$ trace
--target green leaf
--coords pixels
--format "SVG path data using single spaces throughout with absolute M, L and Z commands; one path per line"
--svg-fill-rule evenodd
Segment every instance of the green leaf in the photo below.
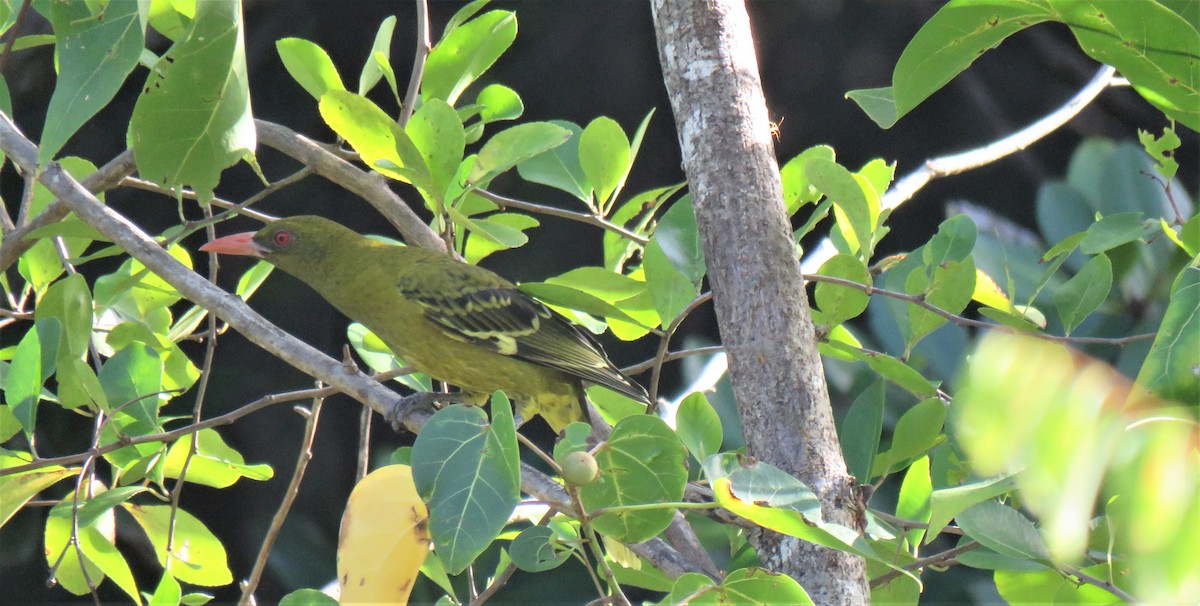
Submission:
M 54 242 L 48 239 L 41 239 L 20 256 L 18 266 L 20 274 L 39 292 L 64 272 L 63 264 Z M 95 172 L 96 168 L 91 162 L 75 157 L 65 157 L 58 162 L 76 180 L 82 179 Z M 34 186 L 33 196 L 29 206 L 28 216 L 37 216 L 57 198 L 39 183 Z M 63 242 L 66 246 L 69 258 L 78 258 L 92 242 L 90 238 L 65 237 Z
M 608 207 L 623 185 L 631 166 L 631 157 L 630 144 L 626 134 L 617 122 L 607 117 L 598 117 L 581 132 L 578 151 L 580 164 L 589 184 L 595 191 L 598 203 L 603 207 Z
M 750 460 L 741 455 L 730 453 L 722 453 L 710 457 L 704 461 L 704 467 L 710 479 L 721 477 L 728 479 L 732 493 L 739 500 L 757 505 L 794 511 L 804 515 L 810 521 L 819 522 L 822 518 L 820 501 L 807 485 L 784 471 L 765 462 Z
M 676 435 L 660 418 L 647 415 L 635 415 L 620 419 L 607 440 L 594 454 L 601 471 L 598 481 L 580 488 L 581 500 L 586 510 L 630 505 L 677 502 L 682 498 L 687 479 L 686 451 Z M 619 541 L 630 543 L 645 541 L 659 534 L 668 526 L 675 513 L 673 507 L 657 509 L 609 512 L 593 520 L 596 530 Z
M 633 233 L 643 235 L 658 209 L 668 200 L 684 187 L 685 183 L 680 183 L 675 185 L 642 192 L 621 203 L 611 215 L 609 219 L 612 223 L 630 228 Z M 624 236 L 605 229 L 603 233 L 605 267 L 615 271 L 624 271 L 624 265 L 632 256 L 638 244 Z
M 32 230 L 25 234 L 23 239 L 31 241 L 58 236 L 83 239 L 95 241 L 112 242 L 107 237 L 90 225 L 70 215 L 67 219 Z
M 808 204 L 817 202 L 821 197 L 821 191 L 814 187 L 810 181 L 805 169 L 807 162 L 818 157 L 831 162 L 835 160 L 835 153 L 832 147 L 825 145 L 816 145 L 805 150 L 787 162 L 779 169 L 788 216 L 792 215 L 801 207 Z
M 50 466 L 36 470 L 0 477 L 0 528 L 31 499 L 45 489 L 64 479 L 76 476 L 79 470 L 77 468 L 69 469 L 58 466 Z M 19 465 L 31 462 L 13 457 L 0 457 L 0 468 Z
M 897 122 L 899 117 L 895 105 L 893 87 L 888 87 L 850 90 L 845 96 L 855 102 L 880 128 L 889 129 Z
M 832 341 L 818 344 L 821 353 L 827 355 L 839 355 L 867 363 L 873 370 L 892 382 L 919 397 L 926 398 L 936 394 L 937 388 L 917 371 L 899 359 L 882 353 L 865 351 L 841 342 Z
M 1160 396 L 1181 402 L 1194 404 L 1200 400 L 1200 378 L 1196 374 L 1196 369 L 1200 367 L 1200 268 L 1188 267 L 1183 269 L 1176 279 L 1163 319 L 1150 350 L 1137 377 L 1137 382 Z
M 441 99 L 453 105 L 465 89 L 488 69 L 511 45 L 517 33 L 517 22 L 514 12 L 496 10 L 491 11 L 447 31 L 446 35 L 434 47 L 427 58 L 422 85 L 422 100 Z
M 571 555 L 571 549 L 559 546 L 555 538 L 554 530 L 544 526 L 533 526 L 522 531 L 512 542 L 508 551 L 514 565 L 521 570 L 533 573 L 542 572 L 556 568 L 565 562 Z
M 656 227 L 651 241 L 657 244 L 675 269 L 677 271 L 698 287 L 706 272 L 704 252 L 700 239 L 690 197 L 685 197 L 676 202 L 663 214 Z
M 575 288 L 558 284 L 544 283 L 524 283 L 517 288 L 549 305 L 575 310 L 601 317 L 619 319 L 637 325 L 638 321 L 613 305 L 591 294 Z
M 464 257 L 468 263 L 474 264 L 496 251 L 509 249 L 523 244 L 529 240 L 526 231 L 541 224 L 535 217 L 519 213 L 494 213 L 483 219 L 472 219 L 478 233 L 484 234 L 485 237 L 468 238 L 464 251 Z
M 273 469 L 267 464 L 246 465 L 243 456 L 225 443 L 221 436 L 213 429 L 204 429 L 197 433 L 197 448 L 187 464 L 186 482 L 219 488 L 227 488 L 242 478 L 261 481 L 270 480 L 273 476 Z M 179 478 L 191 448 L 192 436 L 185 436 L 175 441 L 168 450 L 164 463 L 163 478 Z
M 1038 530 L 1026 517 L 1013 508 L 993 500 L 986 500 L 959 513 L 956 517 L 959 527 L 969 536 L 989 548 L 1002 554 L 1025 559 L 1048 561 L 1049 554 Z
M 513 120 L 520 117 L 524 111 L 524 105 L 517 92 L 506 86 L 498 84 L 492 84 L 483 88 L 477 96 L 476 103 L 481 106 L 480 115 L 480 121 L 484 124 L 500 121 Z
M 455 221 L 468 227 L 470 233 L 483 237 L 503 249 L 518 248 L 528 242 L 528 237 L 522 230 L 508 225 L 506 221 L 494 221 L 490 219 L 467 219 L 453 211 L 449 214 Z
M 563 121 L 553 121 L 549 123 L 565 129 L 572 134 L 570 138 L 563 144 L 536 155 L 518 164 L 518 172 L 523 179 L 558 189 L 570 194 L 587 204 L 591 203 L 592 189 L 580 163 L 579 156 L 580 135 L 583 131 L 578 125 Z
M 358 93 L 365 96 L 378 82 L 383 75 L 382 65 L 389 65 L 390 49 L 397 18 L 392 15 L 383 19 L 377 31 L 370 51 L 360 74 Z M 321 95 L 315 95 L 318 99 Z
M 182 589 L 174 577 L 164 571 L 154 592 L 150 597 L 148 601 L 150 606 L 177 606 L 181 603 L 182 597 Z
M 101 527 L 112 533 L 113 517 L 110 511 L 104 515 L 101 522 L 85 526 L 80 522 L 78 532 L 72 533 L 73 525 L 71 511 L 74 500 L 69 496 L 52 509 L 46 527 L 47 558 L 56 557 L 65 549 L 70 549 L 56 573 L 56 577 L 69 592 L 83 594 L 89 592 L 88 581 L 97 586 L 106 576 L 111 579 L 137 603 L 142 602 L 130 569 L 124 558 L 102 531 Z M 84 561 L 88 571 L 85 578 L 79 564 L 80 560 Z M 71 535 L 75 537 L 75 548 L 68 547 Z M 73 564 L 67 565 L 65 559 L 74 559 Z
M 929 520 L 930 513 L 930 497 L 932 490 L 932 481 L 930 475 L 930 461 L 928 456 L 922 456 L 912 462 L 905 474 L 898 497 L 895 515 L 900 518 L 925 523 Z M 912 528 L 905 533 L 906 539 L 910 545 L 919 545 L 928 530 L 924 528 Z
M 265 261 L 258 261 L 248 269 L 240 276 L 235 290 L 235 294 L 244 300 L 248 300 L 257 290 L 274 269 L 274 266 Z
M 469 183 L 485 188 L 493 178 L 529 159 L 563 144 L 571 137 L 572 131 L 548 122 L 532 122 L 515 126 L 493 135 L 482 147 L 467 180 Z
M 299 38 L 290 37 L 281 39 L 276 42 L 276 49 L 286 70 L 313 98 L 319 101 L 324 94 L 330 90 L 346 90 L 335 66 L 326 51 L 313 42 Z
M 159 564 L 166 567 L 168 555 L 166 549 L 170 523 L 174 520 L 174 536 L 170 570 L 173 576 L 181 582 L 210 587 L 226 585 L 234 582 L 228 566 L 225 548 L 217 537 L 200 521 L 185 510 L 176 508 L 172 518 L 172 507 L 168 505 L 144 505 L 124 504 L 124 509 L 131 514 L 146 534 L 154 548 Z
M 922 260 L 925 265 L 931 267 L 941 266 L 951 262 L 960 262 L 966 259 L 974 248 L 978 230 L 971 218 L 964 214 L 958 214 L 946 220 L 939 226 L 938 231 L 922 249 Z
M 59 336 L 58 321 L 52 317 L 36 322 L 32 329 L 28 330 L 18 345 L 6 378 L 5 402 L 28 436 L 32 434 L 36 426 L 37 406 L 42 396 L 42 385 L 55 368 L 54 362 Z
M 486 549 L 503 528 L 519 500 L 520 492 L 520 476 L 516 437 L 511 408 L 506 397 L 496 394 L 491 403 L 493 418 L 490 424 L 482 408 L 455 404 L 438 411 L 425 425 L 413 446 L 413 475 L 418 491 L 429 506 L 430 531 L 436 550 L 450 574 L 459 574 Z
M 719 605 L 728 604 L 769 606 L 779 604 L 788 604 L 798 606 L 809 606 L 815 603 L 794 579 L 783 574 L 752 567 L 735 570 L 725 577 L 720 585 L 711 585 L 702 590 L 679 595 L 673 591 L 671 595 L 676 596 L 678 601 L 665 603 L 681 603 L 686 597 L 686 603 L 698 606 L 703 605 Z
M 104 363 L 99 372 L 98 376 L 108 402 L 115 407 L 120 407 L 123 412 L 150 427 L 155 427 L 159 424 L 158 415 L 160 400 L 158 393 L 163 390 L 163 363 L 159 353 L 150 347 L 139 343 L 134 343 L 122 349 Z
M 983 3 L 970 0 L 953 0 L 940 8 L 936 14 L 925 23 L 906 47 L 898 61 L 893 74 L 892 90 L 896 118 L 902 117 L 968 67 L 985 51 L 995 47 L 1011 34 L 1051 18 L 1041 1 L 1022 3 Z
M 866 388 L 856 397 L 839 428 L 840 441 L 848 469 L 857 479 L 860 484 L 869 484 L 872 478 L 871 466 L 878 450 L 881 434 L 884 405 L 885 383 L 881 378 Z
M 1144 214 L 1140 212 L 1130 212 L 1109 215 L 1099 220 L 1088 228 L 1080 243 L 1080 250 L 1087 255 L 1093 255 L 1110 250 L 1124 244 L 1138 240 L 1143 237 L 1147 230 Z
M 1038 603 L 1107 605 L 1121 602 L 1111 593 L 1102 588 L 1079 582 L 1057 570 L 1040 567 L 1040 570 L 1032 571 L 995 570 L 994 581 L 998 593 L 1008 604 L 1034 604 Z M 1081 570 L 1094 578 L 1104 579 L 1109 577 L 1111 570 L 1109 564 L 1102 564 L 1086 567 Z M 1117 575 L 1116 582 L 1123 583 L 1121 577 Z
M 676 428 L 680 440 L 698 462 L 719 451 L 723 440 L 723 433 L 719 417 L 705 394 L 701 392 L 692 392 L 680 402 L 676 415 Z
M 440 200 L 449 187 L 464 156 L 466 142 L 462 123 L 454 109 L 443 101 L 435 99 L 426 103 L 414 113 L 405 130 L 427 166 L 432 179 L 432 189 L 429 193 Z
M 914 459 L 924 455 L 935 446 L 946 440 L 942 428 L 946 419 L 946 404 L 937 398 L 929 398 L 912 407 L 901 416 L 893 432 L 891 447 L 877 456 L 873 466 L 872 475 L 877 476 L 902 468 Z
M 861 289 L 816 280 L 814 300 L 817 307 L 821 312 L 823 322 L 832 325 L 839 324 L 857 316 L 865 310 L 869 302 L 869 295 Z M 859 258 L 849 254 L 839 254 L 832 257 L 821 266 L 817 273 L 823 276 L 834 277 L 869 286 L 871 282 L 869 270 Z
M 1187 220 L 1181 228 L 1178 234 L 1175 231 L 1164 219 L 1160 218 L 1160 224 L 1163 231 L 1166 235 L 1190 257 L 1194 257 L 1200 253 L 1200 213 Z
M 838 229 L 849 245 L 852 252 L 862 252 L 865 259 L 873 248 L 873 239 L 875 216 L 879 213 L 877 196 L 873 208 L 858 179 L 846 169 L 832 160 L 817 157 L 805 163 L 805 171 L 812 185 L 822 192 L 833 202 L 838 218 Z
M 1106 255 L 1098 254 L 1090 260 L 1069 280 L 1055 293 L 1054 302 L 1064 326 L 1066 333 L 1070 334 L 1082 321 L 1105 301 L 1111 289 L 1113 276 L 1111 263 Z
M 928 520 L 930 531 L 926 537 L 926 542 L 931 541 L 939 536 L 941 530 L 947 526 L 954 517 L 964 510 L 978 503 L 1006 493 L 1011 490 L 1015 484 L 1012 474 L 1010 474 L 995 478 L 977 481 L 969 484 L 936 490 L 930 496 L 930 514 Z
M 145 4 L 132 0 L 111 0 L 99 15 L 92 15 L 87 4 L 80 2 L 58 2 L 50 5 L 50 17 L 55 33 L 55 51 L 59 73 L 54 92 L 47 108 L 45 126 L 39 146 L 38 164 L 42 165 L 51 160 L 78 129 L 111 101 L 137 63 L 144 45 L 144 33 L 146 22 Z
M 677 270 L 655 238 L 653 237 L 643 252 L 643 267 L 645 271 L 647 288 L 653 300 L 659 316 L 665 325 L 675 319 L 699 293 L 699 286 Z
M 932 279 L 921 269 L 911 271 L 906 279 L 905 290 L 908 294 L 917 295 L 924 294 L 926 302 L 952 314 L 960 314 L 970 302 L 975 290 L 976 269 L 972 259 L 968 257 L 960 262 L 952 261 L 932 268 Z M 910 330 L 906 345 L 906 352 L 910 351 L 915 344 L 946 322 L 946 318 L 932 311 L 910 304 L 907 308 Z
M 81 274 L 74 274 L 51 284 L 44 294 L 35 311 L 35 319 L 56 318 L 62 330 L 58 351 L 58 359 L 71 358 L 81 358 L 87 353 L 92 333 L 93 317 L 92 301 L 86 280 Z
M 882 561 L 856 531 L 846 526 L 820 521 L 819 503 L 814 502 L 806 509 L 807 515 L 793 508 L 773 507 L 747 501 L 732 491 L 729 478 L 718 477 L 713 483 L 713 491 L 717 502 L 730 511 L 763 527 L 837 550 L 858 554 L 870 560 Z M 886 565 L 891 566 L 890 562 L 884 561 Z
M 683 601 L 701 591 L 715 586 L 714 581 L 702 573 L 688 572 L 676 578 L 669 594 L 656 604 L 660 606 L 676 605 L 685 602 Z
M 1195 130 L 1200 130 L 1200 51 L 1200 36 L 1195 25 L 1157 2 L 1131 3 L 1120 0 L 1069 0 L 1049 3 L 1047 8 L 1055 13 L 1056 19 L 1068 24 L 1081 49 L 1093 59 L 1115 67 L 1144 98 L 1169 117 Z
M 202 592 L 191 592 L 193 593 L 184 594 L 181 599 L 181 604 L 184 606 L 203 606 L 211 601 L 215 597 L 211 594 L 207 594 Z M 329 603 L 324 601 L 323 605 L 327 605 Z
M 567 286 L 593 295 L 609 303 L 616 303 L 644 293 L 647 285 L 643 282 L 601 267 L 585 266 L 573 269 L 559 275 L 547 279 L 545 283 Z
M 434 184 L 430 169 L 422 155 L 408 135 L 397 123 L 370 100 L 345 90 L 329 90 L 321 97 L 319 105 L 322 117 L 333 130 L 347 140 L 369 166 L 388 177 L 410 183 L 431 195 L 439 195 L 440 191 Z
M 279 602 L 279 606 L 338 606 L 338 601 L 317 589 L 310 589 L 306 588 L 293 591 L 284 596 Z
M 1182 141 L 1170 126 L 1164 127 L 1162 137 L 1156 137 L 1148 131 L 1138 130 L 1138 138 L 1144 150 L 1154 159 L 1156 164 L 1155 168 L 1157 172 L 1169 181 L 1174 178 L 1179 167 L 1178 163 L 1174 156 L 1175 151 L 1181 146 Z M 1195 7 L 1200 7 L 1200 3 L 1193 3 Z
M 210 1 L 197 3 L 195 18 L 186 36 L 174 45 L 153 67 L 131 117 L 128 137 L 134 150 L 139 176 L 168 187 L 190 185 L 204 202 L 209 200 L 224 168 L 253 153 L 256 145 L 256 135 L 250 108 L 240 7 L 233 2 Z

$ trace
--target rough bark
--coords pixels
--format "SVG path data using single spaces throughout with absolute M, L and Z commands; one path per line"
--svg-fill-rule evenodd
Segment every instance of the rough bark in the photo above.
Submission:
M 735 397 L 750 454 L 796 475 L 818 494 L 827 520 L 861 529 L 863 503 L 841 455 L 801 274 L 783 199 L 747 12 L 738 0 L 656 0 L 652 1 L 661 62 L 676 121 L 684 163 L 706 259 L 722 340 L 728 354 Z M 818 604 L 863 604 L 870 600 L 864 563 L 860 558 L 769 532 L 752 537 L 763 565 L 796 578 Z

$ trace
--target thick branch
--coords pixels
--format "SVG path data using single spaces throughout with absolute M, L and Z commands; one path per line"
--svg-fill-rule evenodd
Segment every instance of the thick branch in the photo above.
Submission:
M 697 222 L 705 252 L 716 312 L 749 453 L 793 474 L 810 486 L 821 500 L 826 519 L 862 529 L 864 505 L 842 458 L 807 300 L 784 203 L 748 17 L 742 3 L 735 0 L 655 0 L 652 4 L 663 72 L 674 113 Z M 796 578 L 818 604 L 861 604 L 869 602 L 865 566 L 860 558 L 765 531 L 752 539 L 765 566 Z
M 407 243 L 436 250 L 446 250 L 443 242 L 397 193 L 391 190 L 386 180 L 378 174 L 362 170 L 328 151 L 317 143 L 281 125 L 262 120 L 255 120 L 259 141 L 263 144 L 278 150 L 311 168 L 313 172 L 330 180 L 364 199 L 386 218 L 403 236 Z

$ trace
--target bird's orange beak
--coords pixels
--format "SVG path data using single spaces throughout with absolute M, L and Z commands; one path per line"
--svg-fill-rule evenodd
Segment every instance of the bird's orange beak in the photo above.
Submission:
M 213 240 L 200 247 L 200 251 L 222 254 L 258 257 L 262 258 L 266 250 L 252 239 L 256 232 L 244 232 L 223 237 Z

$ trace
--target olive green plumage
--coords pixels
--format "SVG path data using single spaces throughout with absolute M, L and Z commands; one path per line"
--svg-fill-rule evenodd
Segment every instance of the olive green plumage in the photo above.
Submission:
M 503 390 L 517 402 L 518 412 L 526 418 L 539 413 L 557 432 L 575 420 L 585 420 L 581 382 L 600 384 L 644 403 L 649 401 L 645 390 L 614 366 L 591 335 L 494 273 L 426 249 L 388 244 L 366 238 L 332 221 L 317 216 L 299 216 L 275 221 L 253 234 L 254 253 L 269 262 L 312 287 L 342 313 L 370 328 L 405 362 L 439 380 L 457 386 L 482 403 L 493 390 Z

